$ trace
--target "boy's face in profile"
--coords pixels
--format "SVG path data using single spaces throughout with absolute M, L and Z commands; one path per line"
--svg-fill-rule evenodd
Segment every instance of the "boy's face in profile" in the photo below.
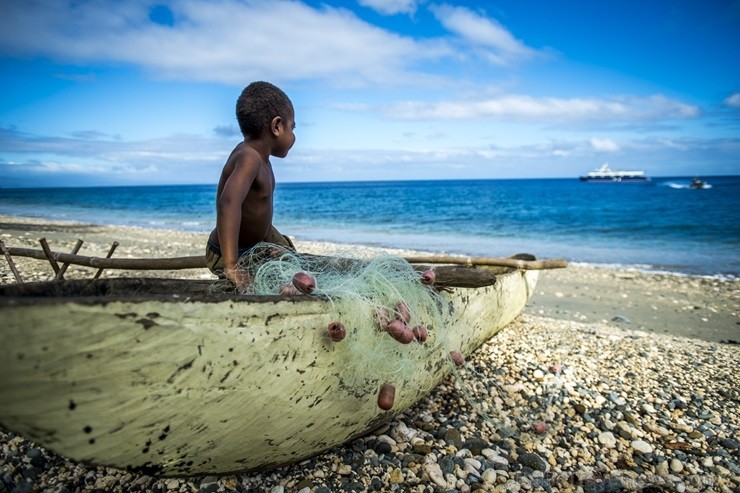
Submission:
M 273 153 L 274 156 L 282 158 L 286 157 L 289 151 L 295 143 L 296 138 L 294 132 L 295 125 L 294 112 L 288 115 L 281 121 L 282 131 L 279 136 Z

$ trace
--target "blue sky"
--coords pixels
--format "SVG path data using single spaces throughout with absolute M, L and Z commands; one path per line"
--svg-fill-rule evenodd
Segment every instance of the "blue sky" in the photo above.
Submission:
M 215 183 L 227 154 L 240 139 L 233 106 L 243 86 L 254 80 L 269 80 L 284 89 L 296 106 L 297 142 L 287 159 L 272 159 L 278 181 L 320 181 L 386 179 L 574 177 L 606 162 L 619 169 L 643 169 L 652 176 L 740 174 L 740 2 L 666 0 L 605 2 L 508 0 L 479 2 L 403 0 L 313 1 L 42 1 L 0 0 L 0 181 L 1 187 Z

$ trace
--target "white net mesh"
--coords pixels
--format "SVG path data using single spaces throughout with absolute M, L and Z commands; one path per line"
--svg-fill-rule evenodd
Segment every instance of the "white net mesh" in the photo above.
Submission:
M 300 254 L 273 244 L 260 244 L 240 260 L 240 267 L 253 275 L 252 294 L 274 295 L 281 293 L 286 285 L 297 285 L 293 281 L 295 274 L 306 273 L 316 281 L 311 296 L 321 296 L 329 301 L 337 318 L 346 328 L 346 338 L 342 350 L 348 367 L 342 378 L 348 386 L 365 384 L 369 380 L 381 382 L 398 382 L 405 373 L 419 371 L 420 362 L 429 361 L 430 353 L 435 353 L 434 358 L 447 358 L 450 350 L 447 339 L 449 309 L 447 303 L 433 287 L 422 284 L 421 274 L 403 258 L 383 253 L 364 255 L 353 249 L 332 249 L 332 256 Z M 407 324 L 396 322 L 395 327 L 405 334 L 395 338 L 385 331 L 390 321 L 404 319 Z M 418 328 L 410 343 L 399 343 L 412 328 Z M 422 390 L 428 390 L 435 384 L 434 376 L 430 375 Z M 423 326 L 429 336 L 421 342 L 419 326 Z M 372 375 L 368 375 L 367 368 L 372 368 Z

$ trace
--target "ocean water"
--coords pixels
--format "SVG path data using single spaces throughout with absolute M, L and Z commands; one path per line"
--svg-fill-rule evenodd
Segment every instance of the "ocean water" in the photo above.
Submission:
M 704 190 L 688 189 L 689 178 L 655 178 L 649 183 L 583 183 L 572 179 L 481 180 L 308 183 L 277 184 L 274 225 L 283 232 L 298 239 L 416 249 L 480 256 L 507 256 L 524 251 L 542 258 L 564 258 L 576 262 L 630 266 L 646 269 L 690 274 L 740 276 L 740 176 L 703 177 L 712 187 Z M 34 189 L 0 189 L 0 213 L 5 214 L 87 222 L 193 231 L 208 234 L 215 223 L 215 185 Z

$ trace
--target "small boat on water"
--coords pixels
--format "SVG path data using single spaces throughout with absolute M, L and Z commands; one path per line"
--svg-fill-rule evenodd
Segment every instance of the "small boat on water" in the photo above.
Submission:
M 693 178 L 689 185 L 689 188 L 694 189 L 704 189 L 711 188 L 711 185 L 697 178 Z
M 452 371 L 449 354 L 441 347 L 415 353 L 413 368 L 398 376 L 392 410 L 380 408 L 378 380 L 371 366 L 351 380 L 361 383 L 348 387 L 346 356 L 342 344 L 327 337 L 327 328 L 336 318 L 334 304 L 317 296 L 237 295 L 230 286 L 207 281 L 142 278 L 103 279 L 40 282 L 0 286 L 1 340 L 4 354 L 0 361 L 0 425 L 71 459 L 155 475 L 180 476 L 263 470 L 305 459 L 376 429 L 415 403 Z M 538 271 L 515 267 L 441 265 L 434 270 L 454 330 L 448 331 L 451 345 L 467 356 L 519 314 L 535 290 Z M 513 265 L 539 262 L 523 253 L 510 259 Z M 409 347 L 397 343 L 399 355 Z
M 645 182 L 650 181 L 650 178 L 646 175 L 644 171 L 640 170 L 624 171 L 626 170 L 613 170 L 610 168 L 608 163 L 604 163 L 598 168 L 589 172 L 585 175 L 579 177 L 580 181 L 588 182 L 603 183 L 641 182 Z

